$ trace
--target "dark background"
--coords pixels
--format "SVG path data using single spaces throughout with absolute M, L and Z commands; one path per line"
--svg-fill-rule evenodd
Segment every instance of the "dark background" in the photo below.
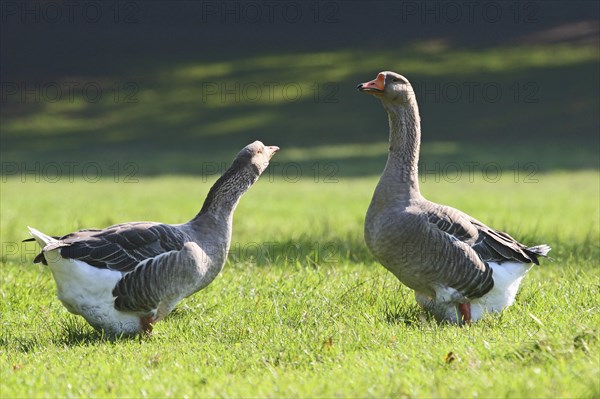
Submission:
M 417 91 L 423 123 L 423 162 L 496 161 L 507 165 L 534 162 L 540 170 L 598 169 L 599 145 L 599 5 L 596 1 L 454 2 L 374 1 L 290 2 L 143 1 L 37 2 L 1 1 L 1 136 L 3 173 L 12 174 L 15 168 L 40 167 L 49 162 L 135 162 L 141 174 L 198 173 L 203 162 L 229 161 L 240 148 L 255 139 L 282 147 L 281 160 L 309 163 L 334 159 L 342 176 L 378 175 L 385 157 L 387 121 L 378 102 L 354 90 L 357 83 L 373 79 L 380 70 L 392 70 L 407 76 Z M 292 99 L 267 99 L 268 85 L 302 87 L 302 95 Z M 78 88 L 90 86 L 101 89 L 102 98 L 92 101 Z M 503 89 L 501 96 L 487 96 L 482 87 Z M 361 150 L 376 143 L 382 143 L 382 151 Z M 261 88 L 261 100 L 255 101 L 255 87 Z M 77 88 L 69 99 L 67 85 Z M 238 93 L 222 96 L 224 88 Z M 471 99 L 467 92 L 468 86 L 475 88 Z

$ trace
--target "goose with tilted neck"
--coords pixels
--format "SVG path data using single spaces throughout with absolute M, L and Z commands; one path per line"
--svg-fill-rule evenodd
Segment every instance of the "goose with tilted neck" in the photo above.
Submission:
M 111 337 L 126 336 L 151 332 L 154 324 L 166 317 L 181 300 L 204 288 L 213 281 L 223 268 L 231 242 L 233 213 L 242 196 L 256 181 L 267 167 L 272 156 L 280 149 L 276 146 L 267 146 L 256 140 L 240 151 L 229 168 L 211 188 L 199 213 L 189 222 L 182 224 L 168 224 L 153 222 L 132 222 L 119 224 L 102 229 L 84 229 L 59 237 L 50 236 L 30 227 L 29 231 L 42 250 L 33 262 L 48 265 L 57 285 L 57 296 L 70 312 L 84 317 L 91 326 Z

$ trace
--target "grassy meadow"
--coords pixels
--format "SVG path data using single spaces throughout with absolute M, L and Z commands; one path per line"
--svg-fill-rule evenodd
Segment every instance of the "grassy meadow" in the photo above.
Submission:
M 152 338 L 106 341 L 80 318 L 69 314 L 55 297 L 55 287 L 50 272 L 43 266 L 30 264 L 36 250 L 34 243 L 24 243 L 3 258 L 0 346 L 2 397 L 108 396 L 287 397 L 437 397 L 441 396 L 522 397 L 598 397 L 598 296 L 598 205 L 589 199 L 596 195 L 597 172 L 543 174 L 536 184 L 517 184 L 510 178 L 491 184 L 483 181 L 451 183 L 423 182 L 423 192 L 433 199 L 456 205 L 532 244 L 545 242 L 553 246 L 552 258 L 528 273 L 515 305 L 498 317 L 490 317 L 466 328 L 439 325 L 421 314 L 410 291 L 371 259 L 362 240 L 362 222 L 376 178 L 343 179 L 333 184 L 262 179 L 242 200 L 235 216 L 232 252 L 224 271 L 209 287 L 184 301 L 166 320 L 156 325 Z M 27 185 L 12 180 L 3 187 L 3 224 L 4 246 L 25 237 L 24 225 L 31 224 L 50 233 L 62 233 L 86 226 L 102 226 L 124 220 L 149 219 L 182 222 L 195 213 L 210 184 L 191 177 L 151 177 L 123 188 L 113 182 Z M 176 192 L 182 187 L 189 188 L 183 195 Z M 49 193 L 42 198 L 35 198 L 40 191 Z
M 158 62 L 131 70 L 131 76 L 80 76 L 80 80 L 100 82 L 106 93 L 99 101 L 72 100 L 27 102 L 11 97 L 3 104 L 0 125 L 2 133 L 0 339 L 0 397 L 600 397 L 600 320 L 598 118 L 598 47 L 591 45 L 538 44 L 480 49 L 451 47 L 434 41 L 398 49 L 349 50 L 244 56 L 214 56 L 213 62 L 184 61 Z M 421 190 L 429 199 L 456 207 L 528 244 L 548 243 L 552 248 L 551 256 L 526 276 L 515 304 L 502 314 L 463 328 L 440 325 L 419 311 L 411 292 L 372 259 L 363 241 L 363 218 L 387 154 L 387 120 L 379 102 L 355 91 L 354 86 L 388 68 L 406 75 L 416 87 L 438 90 L 471 82 L 501 86 L 504 94 L 495 102 L 476 91 L 473 102 L 464 93 L 458 101 L 418 92 L 423 122 Z M 49 234 L 63 234 L 77 229 L 137 220 L 183 223 L 196 214 L 212 182 L 243 146 L 256 139 L 281 147 L 269 170 L 243 198 L 235 214 L 232 250 L 222 274 L 206 289 L 183 301 L 167 319 L 155 326 L 153 336 L 112 341 L 104 339 L 80 318 L 69 314 L 55 297 L 55 284 L 47 267 L 31 264 L 37 250 L 35 243 L 23 243 L 29 225 Z M 270 82 L 302 90 L 299 96 L 277 90 L 258 99 L 249 91 Z M 221 97 L 221 84 L 242 88 L 241 97 Z

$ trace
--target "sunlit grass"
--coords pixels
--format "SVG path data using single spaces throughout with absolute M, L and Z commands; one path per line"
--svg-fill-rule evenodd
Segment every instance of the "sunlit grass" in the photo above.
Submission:
M 598 395 L 599 312 L 599 217 L 597 172 L 538 174 L 536 183 L 515 182 L 509 175 L 492 184 L 479 175 L 450 183 L 442 176 L 423 176 L 421 183 L 424 196 L 457 207 L 529 244 L 547 243 L 553 247 L 551 256 L 525 278 L 516 304 L 500 316 L 487 318 L 466 329 L 440 325 L 420 315 L 411 293 L 371 258 L 362 240 L 362 224 L 376 178 L 340 178 L 333 184 L 307 176 L 295 182 L 283 175 L 266 173 L 242 199 L 235 216 L 232 252 L 224 271 L 209 287 L 182 302 L 173 314 L 157 325 L 152 338 L 104 341 L 81 318 L 70 315 L 55 297 L 55 286 L 48 268 L 30 263 L 37 250 L 34 243 L 19 243 L 26 236 L 26 224 L 53 235 L 81 228 L 134 220 L 155 220 L 175 223 L 184 222 L 196 213 L 215 177 L 139 177 L 138 183 L 126 184 L 108 179 L 93 184 L 83 181 L 48 183 L 7 179 L 2 185 L 2 267 L 0 349 L 0 387 L 3 397 L 159 396 L 310 397 L 484 396 L 489 397 L 594 397 Z

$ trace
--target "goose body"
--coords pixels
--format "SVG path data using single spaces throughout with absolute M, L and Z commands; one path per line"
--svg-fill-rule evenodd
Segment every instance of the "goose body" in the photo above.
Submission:
M 390 130 L 389 136 L 390 148 L 387 163 L 372 198 L 365 220 L 365 241 L 374 257 L 403 283 L 414 290 L 417 302 L 438 320 L 460 324 L 480 319 L 484 314 L 499 312 L 514 302 L 521 280 L 533 264 L 538 264 L 538 257 L 546 255 L 551 248 L 545 245 L 527 247 L 505 233 L 491 228 L 459 210 L 429 201 L 422 196 L 419 189 L 417 168 L 420 143 L 420 119 L 414 91 L 406 78 L 393 72 L 380 72 L 375 80 L 358 85 L 358 90 L 374 95 L 380 99 L 388 114 Z
M 280 148 L 273 146 L 268 147 L 257 141 L 245 147 L 238 155 L 231 166 L 217 181 L 211 189 L 200 212 L 186 224 L 168 224 L 152 222 L 135 222 L 119 224 L 102 229 L 89 229 L 77 231 L 59 238 L 49 236 L 29 226 L 30 233 L 43 250 L 34 260 L 48 265 L 56 282 L 58 298 L 70 312 L 84 317 L 94 328 L 111 336 L 128 335 L 151 331 L 152 325 L 167 316 L 182 299 L 202 289 L 212 282 L 220 272 L 227 258 L 231 239 L 233 213 L 241 196 L 258 178 L 268 165 L 270 158 Z

